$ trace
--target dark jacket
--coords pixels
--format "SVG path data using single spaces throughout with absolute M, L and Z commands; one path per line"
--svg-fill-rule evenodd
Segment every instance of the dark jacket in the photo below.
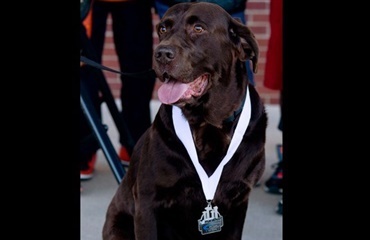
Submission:
M 165 4 L 169 6 L 171 6 L 178 3 L 185 2 L 209 2 L 217 4 L 223 8 L 228 12 L 231 14 L 242 11 L 245 9 L 247 0 L 155 0 L 157 1 Z

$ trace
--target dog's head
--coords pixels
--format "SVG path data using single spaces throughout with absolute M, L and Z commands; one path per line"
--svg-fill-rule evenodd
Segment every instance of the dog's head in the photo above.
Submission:
M 223 8 L 215 4 L 203 2 L 195 3 L 182 3 L 172 6 L 165 14 L 156 27 L 160 42 L 154 52 L 153 67 L 159 80 L 164 82 L 158 91 L 158 96 L 161 102 L 181 106 L 188 104 L 193 105 L 199 104 L 200 98 L 208 99 L 212 96 L 203 97 L 213 89 L 217 89 L 214 94 L 234 94 L 238 84 L 234 80 L 239 77 L 241 69 L 245 71 L 244 62 L 249 59 L 253 62 L 253 71 L 256 72 L 259 52 L 257 41 L 249 28 L 229 15 Z M 243 80 L 247 81 L 244 73 Z M 228 89 L 229 84 L 234 86 Z

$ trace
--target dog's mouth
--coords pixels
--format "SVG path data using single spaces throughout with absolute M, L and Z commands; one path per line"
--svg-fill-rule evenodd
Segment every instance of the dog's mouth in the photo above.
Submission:
M 165 104 L 175 104 L 189 99 L 193 97 L 197 97 L 202 95 L 208 84 L 209 74 L 203 74 L 198 77 L 191 82 L 187 83 L 183 83 L 171 77 L 166 73 L 163 76 L 164 82 L 158 90 L 158 97 L 161 102 Z

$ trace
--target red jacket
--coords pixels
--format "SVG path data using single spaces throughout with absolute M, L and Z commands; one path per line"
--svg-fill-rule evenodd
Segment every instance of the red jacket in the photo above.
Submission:
M 271 32 L 266 55 L 266 61 L 264 79 L 264 86 L 270 89 L 277 90 L 282 90 L 283 66 L 283 46 L 282 42 L 283 38 L 283 5 L 282 0 L 270 0 L 270 15 L 269 19 Z

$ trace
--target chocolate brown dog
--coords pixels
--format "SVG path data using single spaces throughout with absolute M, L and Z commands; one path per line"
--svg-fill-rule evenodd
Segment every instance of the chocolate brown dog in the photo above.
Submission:
M 154 69 L 158 77 L 163 83 L 158 91 L 158 96 L 162 103 L 152 125 L 143 135 L 137 143 L 132 153 L 130 166 L 108 208 L 103 229 L 103 240 L 135 239 L 140 240 L 192 240 L 205 239 L 222 240 L 241 239 L 248 204 L 249 194 L 263 173 L 265 164 L 265 138 L 267 119 L 263 103 L 255 89 L 249 82 L 246 74 L 245 61 L 249 59 L 253 64 L 254 72 L 257 68 L 259 49 L 254 35 L 250 29 L 232 17 L 218 5 L 203 2 L 176 4 L 168 10 L 156 27 L 160 42 L 154 53 Z

